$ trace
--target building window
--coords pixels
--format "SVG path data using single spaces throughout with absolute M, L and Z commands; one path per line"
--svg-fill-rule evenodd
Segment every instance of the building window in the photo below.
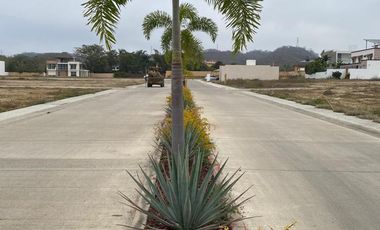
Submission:
M 56 66 L 56 64 L 48 64 L 48 67 L 47 68 L 51 70 L 55 70 Z
M 58 70 L 67 70 L 68 69 L 68 65 L 66 64 L 58 64 Z
M 76 71 L 72 71 L 71 73 L 71 77 L 76 77 L 77 76 L 77 72 Z
M 77 69 L 77 64 L 70 64 L 70 69 Z

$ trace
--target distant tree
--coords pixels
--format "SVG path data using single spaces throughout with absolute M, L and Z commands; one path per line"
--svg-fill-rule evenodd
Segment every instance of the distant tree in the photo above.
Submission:
M 311 62 L 306 65 L 306 69 L 305 70 L 307 74 L 314 74 L 314 73 L 326 71 L 328 64 L 328 57 L 326 58 L 325 56 L 323 57 L 318 58 Z
M 145 73 L 150 63 L 149 56 L 146 52 L 146 51 L 141 50 L 134 52 L 130 53 L 125 50 L 119 50 L 119 54 L 120 70 L 121 72 L 134 73 L 138 73 L 140 74 Z
M 114 50 L 109 50 L 111 51 L 106 52 L 106 57 L 108 66 L 107 67 L 107 71 L 112 71 L 114 68 L 119 66 L 119 55 L 118 51 Z
M 102 73 L 111 71 L 108 62 L 108 58 L 105 50 L 102 46 L 94 44 L 95 45 L 82 45 L 82 47 L 78 48 L 75 49 L 75 56 L 79 58 L 83 63 L 86 69 L 87 69 L 91 72 L 98 73 Z
M 40 57 L 33 57 L 21 54 L 19 54 L 14 56 L 6 58 L 7 63 L 6 67 L 8 72 L 43 72 L 45 71 L 46 61 Z
M 164 54 L 161 54 L 158 50 L 154 50 L 154 54 L 150 55 L 149 62 L 150 60 L 150 66 L 156 66 L 160 67 L 162 71 L 166 71 L 170 69 L 170 65 L 168 63 L 165 59 L 165 58 Z
M 218 61 L 211 67 L 215 70 L 216 70 L 220 68 L 220 66 L 224 65 L 224 63 L 220 61 Z

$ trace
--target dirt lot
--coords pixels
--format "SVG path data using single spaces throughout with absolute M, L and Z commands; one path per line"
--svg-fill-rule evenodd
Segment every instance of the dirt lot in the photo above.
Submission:
M 372 120 L 376 122 L 380 122 L 380 81 L 337 80 L 313 80 L 299 79 L 297 80 L 263 81 L 254 80 L 246 81 L 239 80 L 235 81 L 228 81 L 227 85 L 240 88 L 252 89 L 252 91 L 259 93 L 294 101 L 304 104 L 314 105 L 319 108 L 323 108 L 332 110 L 336 112 L 341 112 L 349 115 Z
M 116 88 L 120 88 L 136 84 L 140 84 L 144 83 L 143 78 L 139 79 L 124 79 L 106 78 L 102 79 L 96 78 L 53 78 L 31 77 L 0 77 L 0 87 L 30 87 L 53 88 L 92 88 L 90 89 L 99 88 L 103 89 Z
M 28 78 L 6 77 L 2 77 L 0 80 L 0 112 L 2 112 L 34 105 L 71 97 L 98 92 L 107 89 L 125 87 L 131 85 L 140 84 L 144 82 L 142 79 L 91 79 L 45 78 Z

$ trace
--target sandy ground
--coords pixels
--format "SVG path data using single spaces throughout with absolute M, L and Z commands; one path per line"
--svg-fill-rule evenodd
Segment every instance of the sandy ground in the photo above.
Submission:
M 375 121 L 380 123 L 380 81 L 367 81 L 345 80 L 299 80 L 295 81 L 289 80 L 282 80 L 280 81 L 265 81 L 228 82 L 230 83 L 227 85 L 243 88 L 249 88 L 253 91 L 259 93 L 277 97 L 294 101 L 304 104 L 314 105 L 319 108 L 324 108 L 354 116 Z
M 2 112 L 34 105 L 81 95 L 93 93 L 112 88 L 123 88 L 130 85 L 143 84 L 143 79 L 94 79 L 88 78 L 84 79 L 72 78 L 25 78 L 5 77 L 0 79 L 0 112 Z

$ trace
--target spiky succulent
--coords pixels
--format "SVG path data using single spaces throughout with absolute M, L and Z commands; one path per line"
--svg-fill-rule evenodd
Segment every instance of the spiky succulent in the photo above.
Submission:
M 244 174 L 238 175 L 239 169 L 231 175 L 223 176 L 223 171 L 226 165 L 227 161 L 223 164 L 217 173 L 213 176 L 213 170 L 217 163 L 217 158 L 212 162 L 206 173 L 202 174 L 202 170 L 204 170 L 204 154 L 200 151 L 191 159 L 187 150 L 184 154 L 176 155 L 168 154 L 166 170 L 162 163 L 155 161 L 151 156 L 150 159 L 156 176 L 156 180 L 152 180 L 146 172 L 141 168 L 141 172 L 147 182 L 146 186 L 139 177 L 135 177 L 129 171 L 128 173 L 136 183 L 138 187 L 137 191 L 143 198 L 158 214 L 153 213 L 145 210 L 121 192 L 121 196 L 128 202 L 126 204 L 156 220 L 158 222 L 172 229 L 185 230 L 201 230 L 216 229 L 220 226 L 243 220 L 243 218 L 239 218 L 235 219 L 231 218 L 231 214 L 250 198 L 245 199 L 238 203 L 247 190 L 235 198 L 230 198 L 229 195 L 233 187 Z M 154 229 L 153 227 L 145 226 L 149 229 Z

